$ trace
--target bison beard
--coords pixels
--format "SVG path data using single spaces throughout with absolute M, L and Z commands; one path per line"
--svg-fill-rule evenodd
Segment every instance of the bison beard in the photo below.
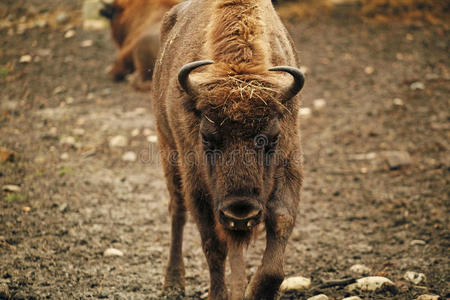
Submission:
M 162 40 L 153 78 L 153 103 L 163 167 L 170 196 L 169 210 L 172 224 L 170 252 L 164 287 L 164 294 L 179 297 L 184 293 L 184 265 L 182 255 L 182 238 L 187 210 L 191 213 L 199 230 L 210 273 L 209 300 L 241 299 L 254 300 L 275 299 L 284 276 L 283 263 L 286 244 L 294 226 L 303 178 L 298 120 L 299 98 L 297 94 L 303 86 L 304 78 L 301 72 L 296 68 L 298 64 L 292 42 L 269 0 L 190 0 L 175 6 L 164 18 L 161 34 Z M 261 264 L 247 286 L 243 251 L 256 232 L 259 225 L 264 225 L 266 232 L 266 247 Z M 225 284 L 225 261 L 228 255 L 231 269 L 230 295 Z M 163 153 L 178 153 L 175 159 Z M 208 157 L 208 153 L 217 153 L 219 157 Z

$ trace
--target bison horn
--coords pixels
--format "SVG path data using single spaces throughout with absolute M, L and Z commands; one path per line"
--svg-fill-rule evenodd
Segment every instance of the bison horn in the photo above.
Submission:
M 100 10 L 99 12 L 100 14 L 101 15 L 108 19 L 112 19 L 112 18 L 114 14 L 115 8 L 114 4 L 107 2 L 106 2 L 103 0 L 100 1 L 103 6 Z
M 305 80 L 305 78 L 302 72 L 298 69 L 293 67 L 287 66 L 276 66 L 278 67 L 273 67 L 268 70 L 271 71 L 281 71 L 286 72 L 293 76 L 294 78 L 294 82 L 288 87 L 283 90 L 282 93 L 285 97 L 285 99 L 289 99 L 293 97 L 303 88 Z
M 200 61 L 197 61 L 189 63 L 183 66 L 180 70 L 178 76 L 178 80 L 181 86 L 190 96 L 194 96 L 198 95 L 198 88 L 197 84 L 196 84 L 189 79 L 189 74 L 195 69 L 202 66 L 207 65 L 215 63 L 214 62 L 210 60 L 204 60 Z

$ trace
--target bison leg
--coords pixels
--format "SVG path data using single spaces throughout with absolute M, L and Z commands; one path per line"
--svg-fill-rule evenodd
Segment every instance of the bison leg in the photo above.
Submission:
M 266 221 L 266 249 L 262 259 L 262 263 L 255 274 L 246 290 L 245 297 L 246 300 L 271 300 L 276 299 L 279 288 L 284 278 L 284 270 L 283 268 L 284 254 L 288 239 L 292 231 L 294 224 L 295 217 L 291 214 L 289 214 L 287 208 L 282 208 L 269 213 L 269 216 Z
M 202 242 L 202 247 L 209 267 L 210 277 L 209 300 L 228 300 L 228 294 L 225 282 L 225 265 L 227 254 L 227 245 L 225 240 L 220 238 L 216 228 L 216 225 L 213 210 L 207 203 L 211 203 L 210 199 L 201 199 L 202 196 L 198 197 L 193 196 L 193 199 L 197 199 L 197 205 L 194 205 L 193 214 L 199 230 Z
M 135 70 L 133 61 L 132 48 L 130 47 L 126 47 L 120 51 L 119 55 L 110 72 L 111 76 L 114 81 L 122 81 L 124 80 L 126 75 L 130 74 Z
M 185 283 L 184 279 L 185 271 L 182 253 L 183 231 L 186 220 L 186 209 L 181 192 L 181 182 L 177 168 L 174 162 L 169 161 L 169 156 L 163 154 L 161 157 L 167 185 L 170 196 L 169 211 L 171 219 L 171 241 L 168 265 L 166 271 L 165 280 L 163 289 L 165 293 L 172 296 L 176 295 L 181 297 L 184 293 Z M 160 142 L 161 149 L 165 149 L 163 142 Z
M 230 276 L 230 280 L 231 300 L 242 300 L 244 295 L 245 288 L 247 284 L 247 281 L 245 273 L 245 262 L 243 252 L 243 247 L 231 245 L 229 251 L 229 261 L 231 272 Z

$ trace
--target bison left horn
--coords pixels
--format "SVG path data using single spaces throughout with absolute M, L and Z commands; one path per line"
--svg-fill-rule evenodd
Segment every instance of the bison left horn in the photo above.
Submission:
M 276 66 L 278 67 L 273 67 L 268 70 L 271 71 L 279 71 L 286 72 L 293 76 L 294 80 L 292 84 L 288 87 L 283 90 L 282 93 L 284 95 L 285 99 L 290 99 L 296 95 L 303 87 L 305 82 L 305 78 L 302 72 L 298 69 L 293 67 L 287 66 Z
M 103 6 L 100 10 L 99 12 L 101 16 L 103 16 L 108 19 L 112 19 L 113 16 L 115 11 L 115 7 L 113 3 L 106 2 L 103 0 L 100 1 Z
M 181 86 L 190 96 L 194 96 L 198 95 L 198 88 L 197 84 L 190 80 L 189 75 L 193 70 L 202 66 L 213 64 L 214 62 L 210 60 L 204 60 L 200 61 L 197 61 L 189 63 L 183 66 L 180 70 L 178 76 L 178 80 Z

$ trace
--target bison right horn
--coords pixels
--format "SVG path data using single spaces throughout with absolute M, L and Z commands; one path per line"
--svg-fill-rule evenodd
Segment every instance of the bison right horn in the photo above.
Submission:
M 268 70 L 271 71 L 279 71 L 286 72 L 293 76 L 294 77 L 294 81 L 289 87 L 285 88 L 282 92 L 286 100 L 290 99 L 296 95 L 303 87 L 305 82 L 305 78 L 302 72 L 298 69 L 293 67 L 287 66 L 276 66 L 278 67 L 273 67 Z
M 189 79 L 189 74 L 195 69 L 202 66 L 207 65 L 213 64 L 214 62 L 210 60 L 204 60 L 200 61 L 197 61 L 189 63 L 183 66 L 180 70 L 178 76 L 178 80 L 181 86 L 190 96 L 194 96 L 198 95 L 198 88 L 197 84 L 196 84 Z

